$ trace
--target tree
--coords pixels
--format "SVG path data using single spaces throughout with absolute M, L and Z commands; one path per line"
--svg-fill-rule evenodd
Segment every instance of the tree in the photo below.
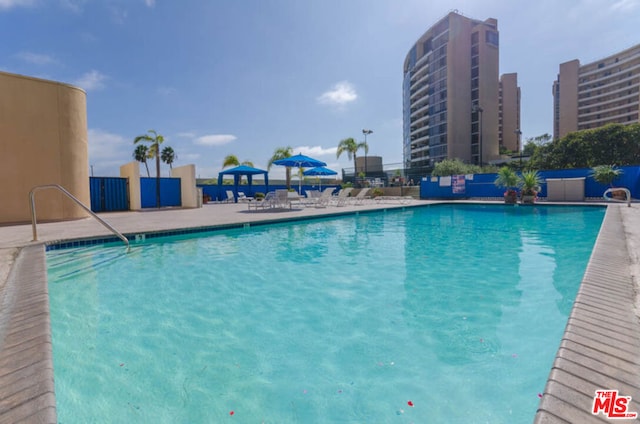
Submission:
M 151 177 L 150 176 L 149 170 L 147 162 L 148 154 L 148 147 L 145 145 L 138 145 L 135 149 L 133 155 L 134 159 L 139 162 L 144 163 L 147 173 L 147 177 Z
M 354 175 L 357 175 L 356 155 L 358 150 L 364 149 L 365 153 L 368 153 L 368 147 L 365 142 L 357 143 L 355 139 L 351 138 L 347 138 L 340 141 L 336 153 L 336 157 L 339 158 L 342 154 L 346 152 L 350 161 L 353 157 L 354 165 Z
M 151 144 L 148 150 L 148 158 L 156 158 L 156 205 L 159 209 L 160 205 L 160 144 L 162 144 L 165 138 L 152 129 L 153 130 L 148 130 L 148 134 L 141 135 L 136 137 L 132 143 L 136 144 L 140 142 Z
M 236 166 L 243 165 L 251 167 L 254 167 L 253 161 L 245 160 L 241 164 L 236 155 L 230 154 L 225 157 L 223 163 L 223 168 L 224 168 L 228 166 Z M 242 179 L 240 183 L 243 183 Z
M 469 172 L 470 168 L 470 165 L 464 163 L 458 159 L 445 159 L 435 164 L 434 168 L 432 172 L 432 176 L 446 176 L 468 174 L 474 172 Z
M 161 152 L 161 160 L 165 163 L 169 165 L 170 169 L 172 169 L 172 164 L 177 158 L 177 156 L 174 151 L 170 146 L 166 146 L 168 147 L 163 148 Z
M 223 163 L 223 168 L 227 167 L 228 166 L 239 166 L 240 164 L 239 160 L 238 159 L 236 155 L 230 154 L 225 157 Z
M 267 167 L 269 171 L 275 161 L 288 158 L 292 156 L 293 150 L 291 146 L 282 147 L 276 148 L 272 156 L 269 160 Z M 291 189 L 291 167 L 286 167 L 286 185 L 287 189 Z

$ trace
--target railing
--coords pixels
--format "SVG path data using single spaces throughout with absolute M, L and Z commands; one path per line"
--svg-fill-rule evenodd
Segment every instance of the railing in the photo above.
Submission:
M 33 241 L 37 241 L 37 223 L 35 207 L 35 193 L 40 190 L 53 188 L 57 189 L 66 195 L 77 204 L 123 241 L 129 250 L 130 245 L 128 240 L 125 236 L 99 217 L 79 200 L 60 185 L 56 184 L 37 186 L 30 191 L 30 202 L 33 236 Z

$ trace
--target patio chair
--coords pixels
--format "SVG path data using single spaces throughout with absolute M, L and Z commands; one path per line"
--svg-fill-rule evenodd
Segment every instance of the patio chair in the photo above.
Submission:
M 247 197 L 244 192 L 238 192 L 238 202 L 250 202 L 255 198 L 251 197 Z
M 365 201 L 371 199 L 371 197 L 367 195 L 370 189 L 368 188 L 362 188 L 355 197 L 351 198 L 351 204 L 356 205 L 360 205 L 364 204 Z
M 251 210 L 252 208 L 256 210 L 260 208 L 263 209 L 272 208 L 276 206 L 276 197 L 275 192 L 268 192 L 265 196 L 262 201 L 256 201 L 248 202 L 248 209 Z
M 226 194 L 227 198 L 222 201 L 228 203 L 235 202 L 235 197 L 233 191 L 229 190 L 226 190 Z
M 335 205 L 336 206 L 345 206 L 346 202 L 350 195 L 351 191 L 353 191 L 353 187 L 348 187 L 340 190 L 338 194 L 330 199 L 330 203 Z
M 275 193 L 275 207 L 284 208 L 291 208 L 291 202 L 289 198 L 289 191 L 285 189 L 280 189 L 282 190 L 276 190 Z

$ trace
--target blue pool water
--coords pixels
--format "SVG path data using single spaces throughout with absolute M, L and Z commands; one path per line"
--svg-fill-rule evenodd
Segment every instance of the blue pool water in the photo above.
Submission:
M 604 209 L 589 207 L 521 207 L 446 205 L 222 231 L 148 241 L 126 254 L 119 244 L 47 252 L 58 422 L 217 423 L 225 421 L 243 423 L 530 423 L 533 419 L 568 316 L 604 215 Z

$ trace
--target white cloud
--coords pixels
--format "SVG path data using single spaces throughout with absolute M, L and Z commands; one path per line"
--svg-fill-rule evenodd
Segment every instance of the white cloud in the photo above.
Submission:
M 35 0 L 0 0 L 0 10 L 6 10 L 10 9 L 14 7 L 27 7 L 31 6 L 35 4 Z
M 323 104 L 335 105 L 342 106 L 347 104 L 356 100 L 358 96 L 353 85 L 345 80 L 337 83 L 329 90 L 320 95 L 317 99 L 318 103 Z
M 151 8 L 153 8 L 154 7 L 156 2 L 154 1 L 156 0 L 144 0 L 144 1 L 146 5 L 147 6 Z
M 195 138 L 196 136 L 196 134 L 192 132 L 183 132 L 176 134 L 177 137 L 186 138 Z
M 294 155 L 299 153 L 315 158 L 319 156 L 325 156 L 330 155 L 335 157 L 337 149 L 337 147 L 328 148 L 324 148 L 320 146 L 300 146 L 293 149 Z
M 169 96 L 173 94 L 177 93 L 177 90 L 175 88 L 168 86 L 162 86 L 157 88 L 157 93 L 162 96 Z
M 19 52 L 16 56 L 22 60 L 29 63 L 39 65 L 44 65 L 56 63 L 57 61 L 53 56 L 49 55 L 30 52 Z
M 88 129 L 89 162 L 93 167 L 94 176 L 114 176 L 119 175 L 119 167 L 134 160 L 132 156 L 134 150 L 133 139 L 128 139 L 120 135 L 97 129 Z
M 616 11 L 628 12 L 636 8 L 640 5 L 640 2 L 637 0 L 619 0 L 617 1 L 611 5 L 611 10 Z
M 105 87 L 104 82 L 107 78 L 107 76 L 95 70 L 91 71 L 83 75 L 72 83 L 82 88 L 87 91 L 97 90 L 101 89 Z
M 207 135 L 195 138 L 193 143 L 206 146 L 219 146 L 227 144 L 233 142 L 238 138 L 236 136 L 227 134 L 220 134 L 216 135 Z
M 86 0 L 59 0 L 62 7 L 75 13 L 81 13 L 82 11 L 83 6 L 86 2 Z

